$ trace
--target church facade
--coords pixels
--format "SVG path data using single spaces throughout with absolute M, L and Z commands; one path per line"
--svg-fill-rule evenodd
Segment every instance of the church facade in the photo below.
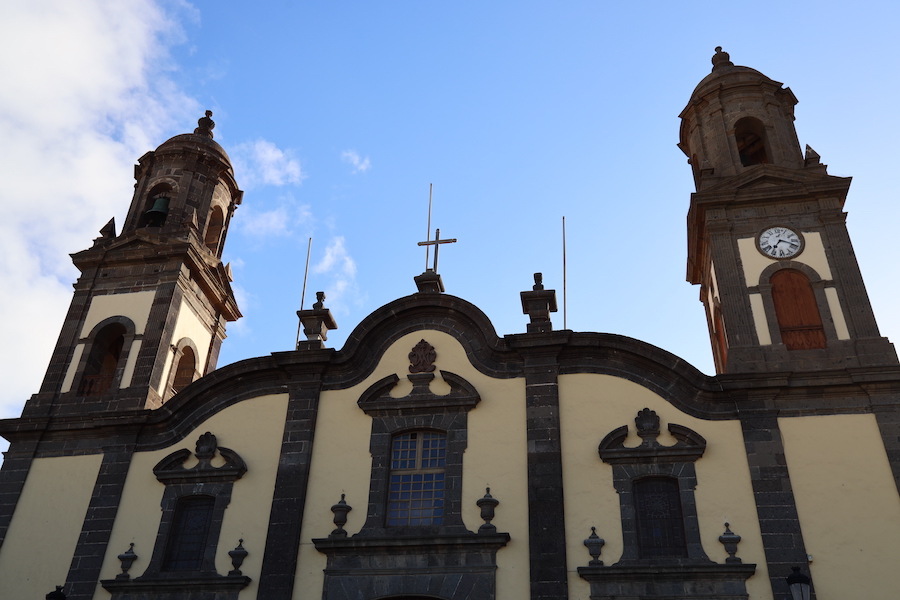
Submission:
M 81 275 L 42 386 L 17 419 L 0 420 L 0 433 L 11 442 L 0 472 L 0 599 L 141 600 L 553 600 L 748 599 L 896 597 L 892 573 L 900 527 L 900 364 L 892 344 L 879 333 L 843 218 L 850 179 L 830 175 L 813 149 L 801 150 L 794 126 L 792 90 L 752 69 L 735 65 L 717 48 L 711 73 L 699 83 L 681 115 L 680 147 L 689 159 L 696 186 L 689 203 L 687 279 L 699 286 L 718 374 L 709 377 L 663 349 L 620 335 L 556 329 L 556 295 L 536 276 L 520 294 L 526 331 L 500 336 L 477 306 L 445 292 L 440 276 L 432 269 L 415 278 L 417 292 L 377 309 L 356 326 L 342 349 L 327 348 L 327 332 L 337 327 L 321 293 L 313 308 L 298 312 L 305 336 L 295 349 L 215 368 L 226 324 L 241 317 L 221 255 L 231 220 L 242 199 L 227 153 L 213 140 L 211 112 L 191 134 L 177 135 L 137 161 L 135 194 L 121 233 L 111 221 L 88 249 L 72 255 Z

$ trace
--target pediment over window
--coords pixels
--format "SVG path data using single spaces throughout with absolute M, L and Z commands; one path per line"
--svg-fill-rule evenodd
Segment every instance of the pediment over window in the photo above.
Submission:
M 468 412 L 480 402 L 480 396 L 474 386 L 462 377 L 448 371 L 438 370 L 442 378 L 451 388 L 449 394 L 437 395 L 431 391 L 430 384 L 435 379 L 433 363 L 436 357 L 433 347 L 423 339 L 410 353 L 410 374 L 406 377 L 413 385 L 413 389 L 405 396 L 397 398 L 391 396 L 391 392 L 401 380 L 396 374 L 392 374 L 371 385 L 360 397 L 358 404 L 369 416 L 388 416 L 398 414 L 430 414 L 451 411 Z
M 694 462 L 702 456 L 706 447 L 706 440 L 698 433 L 686 427 L 672 423 L 668 424 L 667 429 L 677 441 L 673 446 L 661 446 L 657 440 L 660 433 L 660 420 L 655 411 L 646 408 L 639 412 L 635 420 L 638 435 L 642 438 L 642 444 L 636 447 L 625 447 L 624 443 L 628 435 L 628 426 L 624 425 L 612 431 L 603 438 L 598 449 L 599 455 L 604 462 L 611 464 L 630 464 L 670 462 Z
M 179 483 L 225 481 L 234 481 L 241 478 L 247 470 L 246 464 L 236 452 L 227 448 L 218 446 L 216 436 L 207 431 L 198 439 L 194 453 L 185 448 L 172 453 L 163 459 L 153 468 L 153 472 L 159 481 L 168 484 Z M 217 452 L 226 461 L 224 465 L 217 467 L 211 464 Z M 196 456 L 199 462 L 191 468 L 185 468 L 184 463 L 192 456 Z

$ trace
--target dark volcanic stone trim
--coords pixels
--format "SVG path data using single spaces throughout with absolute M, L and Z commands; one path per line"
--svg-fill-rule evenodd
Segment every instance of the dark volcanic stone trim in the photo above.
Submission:
M 761 417 L 745 417 L 741 419 L 744 440 L 770 581 L 775 598 L 788 597 L 789 593 L 785 579 L 792 572 L 791 567 L 808 565 L 808 560 L 786 461 L 780 430 L 775 416 Z M 815 591 L 811 590 L 811 598 L 815 599 Z
M 509 542 L 510 538 L 506 533 L 469 533 L 460 535 L 408 535 L 363 539 L 358 537 L 313 539 L 316 549 L 328 556 L 322 598 L 329 600 L 358 600 L 362 598 L 420 598 L 482 600 L 495 600 L 496 552 Z
M 529 550 L 531 585 L 531 600 L 557 600 L 568 597 L 563 481 L 558 388 L 558 346 L 547 348 L 532 348 L 521 350 L 525 362 L 529 531 Z
M 274 494 L 272 502 L 258 593 L 259 598 L 270 600 L 291 600 L 301 538 L 301 524 L 303 520 L 321 387 L 321 377 L 310 373 L 300 384 L 290 386 L 288 408 Z
M 106 448 L 98 475 L 66 581 L 67 600 L 91 600 L 97 587 L 101 568 L 111 532 L 117 513 L 128 470 L 130 465 L 134 450 L 133 440 L 122 441 L 121 445 Z
M 418 293 L 394 301 L 381 307 L 364 319 L 351 333 L 343 349 L 336 353 L 325 379 L 324 389 L 344 389 L 364 380 L 373 370 L 388 346 L 407 333 L 428 329 L 445 332 L 457 339 L 464 347 L 470 361 L 481 372 L 495 378 L 522 377 L 521 360 L 497 334 L 491 322 L 483 312 L 472 304 L 460 298 L 446 294 Z
M 578 574 L 591 584 L 591 600 L 604 600 L 610 598 L 640 598 L 644 600 L 654 599 L 687 598 L 702 600 L 744 600 L 748 598 L 745 581 L 755 573 L 756 564 L 718 564 L 710 563 L 689 565 L 603 566 L 578 567 Z
M 876 406 L 873 412 L 876 418 L 896 485 L 900 494 L 900 409 L 894 404 L 889 404 L 884 406 Z M 891 399 L 886 399 L 889 403 Z
M 19 499 L 32 463 L 37 445 L 37 441 L 14 442 L 5 453 L 0 474 L 0 548 L 2 548 L 7 531 Z

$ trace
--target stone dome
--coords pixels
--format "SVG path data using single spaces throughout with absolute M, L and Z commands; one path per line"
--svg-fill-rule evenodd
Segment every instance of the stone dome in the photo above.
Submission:
M 230 159 L 224 149 L 218 143 L 213 140 L 213 135 L 212 131 L 215 126 L 215 122 L 211 119 L 212 111 L 207 110 L 205 116 L 198 120 L 198 126 L 193 133 L 187 133 L 174 136 L 166 141 L 157 148 L 156 153 L 179 149 L 185 147 L 197 149 L 216 154 L 227 164 L 231 166 Z

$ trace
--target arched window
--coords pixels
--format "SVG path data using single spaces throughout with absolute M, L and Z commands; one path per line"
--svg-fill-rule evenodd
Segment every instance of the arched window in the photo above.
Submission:
M 446 451 L 446 435 L 434 432 L 420 431 L 397 435 L 393 437 L 388 502 L 388 526 L 443 525 Z
M 221 207 L 217 206 L 213 208 L 209 218 L 204 242 L 208 249 L 217 255 L 224 225 L 224 214 Z
M 193 349 L 189 346 L 185 346 L 182 350 L 182 354 L 177 365 L 172 385 L 175 392 L 179 392 L 188 385 L 193 382 L 196 370 L 196 357 Z
M 203 565 L 203 559 L 207 549 L 207 542 L 212 522 L 215 502 L 215 497 L 204 495 L 181 497 L 177 502 L 163 562 L 162 571 L 200 571 Z
M 765 128 L 759 120 L 750 117 L 746 117 L 739 120 L 735 125 L 734 135 L 742 166 L 749 166 L 761 164 L 766 164 L 770 162 L 766 148 L 766 141 Z
M 88 396 L 101 395 L 107 392 L 114 380 L 124 344 L 126 329 L 121 323 L 111 323 L 99 331 L 94 340 L 77 393 L 80 396 Z
M 678 479 L 669 477 L 647 477 L 633 481 L 633 489 L 639 554 L 639 558 L 688 557 Z
M 819 349 L 826 347 L 826 339 L 821 318 L 815 296 L 808 278 L 800 271 L 793 269 L 784 269 L 776 272 L 770 279 L 774 307 L 782 339 L 788 350 Z

